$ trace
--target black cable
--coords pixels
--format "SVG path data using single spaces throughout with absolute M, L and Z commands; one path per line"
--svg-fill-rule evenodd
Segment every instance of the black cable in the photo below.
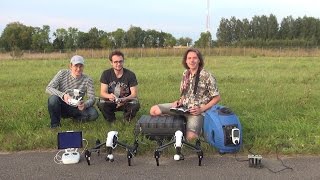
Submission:
M 288 166 L 284 164 L 283 160 L 279 158 L 278 150 L 278 146 L 276 146 L 276 152 L 277 160 L 279 160 L 284 168 L 283 168 L 279 170 L 275 171 L 267 167 L 266 167 L 270 172 L 274 173 L 278 173 L 285 170 L 289 169 L 293 171 L 293 168 Z M 237 153 L 235 153 L 235 159 L 239 162 L 249 161 L 248 159 L 246 160 L 242 159 L 238 159 L 237 157 Z M 253 148 L 253 144 L 248 150 L 249 153 L 255 156 L 258 154 L 252 152 L 251 149 Z
M 237 156 L 238 152 L 236 152 L 234 156 L 236 160 L 236 161 L 241 162 L 249 161 L 249 159 L 238 159 Z M 255 153 L 251 153 L 251 151 L 250 151 L 253 146 L 252 144 L 251 146 L 248 150 L 248 153 L 249 151 L 252 155 L 253 154 Z M 243 144 L 242 149 L 244 146 Z
M 276 150 L 277 160 L 279 160 L 281 163 L 283 167 L 284 165 L 284 168 L 277 171 L 273 171 L 273 170 L 267 167 L 266 168 L 270 171 L 274 173 L 277 173 L 283 171 L 287 169 L 291 169 L 289 170 L 293 171 L 293 168 L 286 165 L 284 163 L 279 157 L 278 154 L 278 146 L 276 146 Z

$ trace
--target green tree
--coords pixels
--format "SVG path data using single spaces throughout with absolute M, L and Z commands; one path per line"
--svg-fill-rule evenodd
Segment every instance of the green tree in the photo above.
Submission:
M 123 29 L 119 28 L 116 31 L 112 32 L 111 31 L 110 39 L 112 43 L 112 47 L 113 49 L 118 48 L 122 48 L 126 47 L 126 40 L 125 42 L 126 33 Z
M 249 20 L 245 18 L 245 20 L 244 18 L 241 22 L 241 27 L 239 35 L 240 41 L 245 40 L 247 40 L 251 38 L 252 37 L 251 34 L 251 29 Z
M 143 31 L 140 27 L 130 26 L 130 27 L 126 33 L 127 41 L 126 45 L 127 45 L 128 48 L 133 48 L 142 47 L 143 43 L 144 43 L 143 40 L 145 36 L 145 31 Z
M 44 25 L 42 29 L 38 27 L 35 27 L 34 30 L 32 37 L 32 42 L 31 46 L 32 50 L 41 51 L 45 50 L 49 50 L 51 49 L 50 36 L 49 38 L 50 31 L 50 27 L 48 25 Z
M 112 36 L 111 33 L 104 32 L 101 36 L 100 43 L 102 48 L 113 48 L 113 44 L 114 44 L 112 40 Z
M 1 36 L 1 40 L 3 47 L 6 51 L 10 51 L 14 49 L 26 50 L 30 50 L 31 49 L 32 39 L 32 35 L 34 31 L 34 28 L 29 26 L 26 26 L 18 22 L 8 23 L 3 32 Z
M 268 20 L 266 16 L 264 15 L 262 16 L 255 16 L 252 18 L 251 25 L 253 38 L 257 40 L 262 40 L 264 41 L 268 39 L 268 32 L 267 34 L 268 28 Z
M 200 34 L 200 38 L 195 42 L 195 47 L 204 48 L 208 48 L 212 47 L 212 37 L 210 32 L 208 30 L 207 32 L 203 32 Z
M 78 44 L 78 48 L 84 49 L 86 48 L 90 48 L 88 47 L 90 38 L 88 33 L 79 31 L 78 34 L 78 41 L 77 39 Z
M 220 21 L 219 28 L 218 26 L 216 37 L 217 35 L 217 44 L 221 46 L 230 45 L 232 41 L 232 33 L 230 27 L 230 23 L 228 19 L 222 18 Z
M 55 37 L 54 41 L 53 42 L 53 48 L 57 50 L 64 50 L 65 48 L 66 41 L 68 37 L 68 33 L 66 29 L 62 28 L 60 28 L 56 30 L 53 34 Z
M 166 47 L 172 47 L 176 45 L 177 43 L 176 37 L 175 39 L 172 34 L 168 33 L 162 32 L 163 35 L 162 36 L 164 37 L 164 41 L 163 46 Z
M 192 44 L 192 39 L 188 37 L 182 37 L 177 40 L 177 45 L 186 46 L 191 46 Z
M 281 22 L 281 25 L 279 31 L 279 38 L 285 40 L 283 39 L 288 39 L 290 40 L 294 38 L 294 21 L 295 21 L 292 16 L 288 16 L 284 18 L 283 18 Z
M 267 33 L 269 34 L 267 35 L 269 40 L 272 40 L 277 39 L 278 32 L 279 30 L 279 26 L 276 16 L 272 14 L 271 13 L 267 20 L 268 29 Z
M 78 32 L 79 32 L 77 28 L 70 27 L 68 28 L 67 37 L 65 43 L 65 48 L 67 49 L 71 49 L 73 50 L 78 48 L 78 41 L 77 43 L 78 37 Z
M 104 33 L 100 31 L 95 27 L 93 28 L 91 28 L 88 33 L 88 42 L 87 40 L 88 46 L 86 47 L 96 49 L 101 48 L 101 41 L 100 43 L 101 34 Z
M 153 30 L 148 30 L 146 31 L 146 35 L 144 39 L 144 43 L 145 47 L 151 48 L 162 47 L 163 45 L 163 41 L 162 38 L 161 33 L 157 31 L 152 29 Z M 161 42 L 162 44 L 160 44 Z

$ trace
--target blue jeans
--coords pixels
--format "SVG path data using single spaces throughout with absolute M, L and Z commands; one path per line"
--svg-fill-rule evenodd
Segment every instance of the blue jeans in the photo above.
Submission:
M 89 107 L 82 111 L 81 111 L 76 107 L 71 106 L 67 104 L 59 97 L 55 95 L 51 95 L 48 99 L 48 110 L 50 115 L 51 123 L 51 127 L 53 127 L 60 126 L 60 122 L 61 118 L 73 118 L 79 121 L 92 121 L 97 119 L 99 115 L 97 111 L 94 107 Z

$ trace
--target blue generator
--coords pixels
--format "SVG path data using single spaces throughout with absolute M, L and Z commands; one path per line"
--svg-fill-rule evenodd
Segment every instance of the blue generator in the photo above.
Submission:
M 239 120 L 237 116 L 233 113 L 231 109 L 220 105 L 215 105 L 205 113 L 203 127 L 204 137 L 207 142 L 218 150 L 220 154 L 238 152 L 242 143 L 242 128 Z

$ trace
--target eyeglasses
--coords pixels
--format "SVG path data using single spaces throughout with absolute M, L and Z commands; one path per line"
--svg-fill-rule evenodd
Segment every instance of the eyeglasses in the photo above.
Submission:
M 119 60 L 121 61 L 113 61 L 114 64 L 121 64 L 125 61 L 123 60 Z

